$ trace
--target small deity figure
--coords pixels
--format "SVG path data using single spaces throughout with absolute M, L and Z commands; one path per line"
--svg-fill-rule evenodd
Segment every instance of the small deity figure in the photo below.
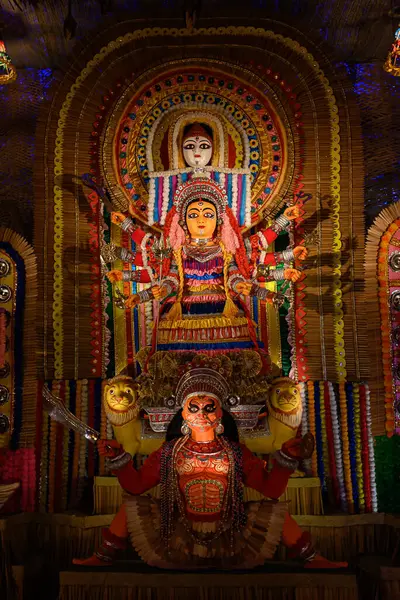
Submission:
M 279 295 L 266 289 L 254 281 L 255 264 L 259 257 L 249 256 L 234 214 L 228 205 L 228 199 L 224 188 L 213 179 L 195 178 L 178 186 L 174 201 L 174 205 L 168 214 L 164 228 L 164 240 L 171 250 L 170 256 L 163 260 L 161 265 L 162 281 L 128 298 L 125 304 L 128 309 L 154 299 L 163 301 L 162 313 L 158 323 L 157 346 L 158 350 L 199 350 L 212 352 L 233 349 L 259 347 L 254 324 L 250 317 L 245 298 L 254 296 L 263 301 L 280 304 L 283 300 Z M 265 245 L 271 243 L 287 223 L 298 214 L 294 207 L 285 211 L 286 216 L 279 217 L 273 226 L 264 231 L 252 244 L 251 254 L 258 243 L 256 252 L 263 253 L 263 261 L 272 265 L 306 257 L 307 251 L 302 247 L 280 253 L 270 253 L 266 256 Z M 133 240 L 151 255 L 151 243 L 144 233 L 136 230 L 130 220 L 118 213 L 112 217 L 131 233 Z M 208 157 L 200 153 L 200 145 L 205 154 L 210 149 L 206 147 L 207 138 L 198 136 L 185 138 L 185 152 L 194 153 L 187 159 L 205 161 Z M 109 281 L 132 280 L 150 282 L 151 278 L 146 271 L 113 271 L 108 272 Z M 273 270 L 269 279 L 275 280 L 285 278 L 295 282 L 302 273 L 290 267 Z M 149 265 L 149 259 L 140 263 Z
M 195 169 L 195 174 L 197 169 L 202 169 L 210 164 L 213 153 L 213 142 L 212 137 L 205 127 L 199 124 L 195 124 L 184 132 L 182 149 L 183 147 L 183 155 L 186 165 Z
M 390 73 L 395 76 L 400 76 L 400 28 L 395 31 L 395 40 L 389 52 L 386 60 L 384 66 L 384 70 Z
M 131 455 L 116 441 L 102 440 L 98 442 L 99 453 L 110 458 L 111 467 L 127 495 L 121 508 L 113 520 L 110 528 L 103 531 L 103 542 L 92 557 L 84 560 L 74 559 L 75 564 L 87 566 L 110 566 L 118 550 L 125 547 L 128 536 L 141 558 L 150 565 L 162 568 L 251 568 L 262 564 L 272 557 L 281 537 L 284 544 L 296 556 L 303 560 L 307 568 L 332 568 L 345 567 L 347 563 L 331 563 L 316 553 L 312 546 L 309 534 L 303 531 L 288 514 L 286 503 L 277 500 L 285 491 L 291 473 L 296 469 L 299 459 L 310 457 L 315 443 L 311 435 L 289 440 L 273 456 L 272 469 L 268 472 L 263 461 L 252 454 L 245 445 L 239 443 L 235 421 L 229 412 L 230 401 L 229 384 L 218 371 L 205 367 L 192 369 L 180 379 L 175 394 L 177 413 L 172 421 L 164 444 L 148 458 L 139 471 L 133 467 Z M 271 500 L 243 503 L 243 485 L 253 488 Z M 161 499 L 157 501 L 144 493 L 161 484 Z

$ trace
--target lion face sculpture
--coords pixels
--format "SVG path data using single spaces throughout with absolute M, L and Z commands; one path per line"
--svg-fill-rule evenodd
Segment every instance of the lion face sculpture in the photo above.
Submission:
M 278 420 L 292 429 L 296 429 L 300 424 L 302 417 L 302 403 L 300 393 L 297 385 L 294 381 L 287 377 L 282 377 L 273 381 L 269 391 L 267 405 L 269 412 L 269 416 Z
M 137 386 L 130 376 L 120 375 L 108 381 L 104 389 L 103 400 L 105 411 L 110 422 L 114 425 L 120 426 L 137 419 L 140 409 L 140 405 L 137 396 Z

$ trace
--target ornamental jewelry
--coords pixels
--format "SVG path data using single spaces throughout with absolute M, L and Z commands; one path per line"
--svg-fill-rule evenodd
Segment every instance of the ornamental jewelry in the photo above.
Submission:
M 151 289 L 141 290 L 137 295 L 139 296 L 140 302 L 140 303 L 144 303 L 154 299 L 154 295 Z
M 186 421 L 184 421 L 181 427 L 181 433 L 186 436 L 187 435 L 190 433 L 190 429 Z
M 191 238 L 191 242 L 199 246 L 204 246 L 213 241 L 213 238 Z
M 121 227 L 125 232 L 129 232 L 129 231 L 134 229 L 134 225 L 133 221 L 130 217 L 126 217 L 121 223 Z
M 271 226 L 270 229 L 272 229 L 275 233 L 279 233 L 284 230 L 286 229 L 290 222 L 283 214 L 278 217 L 277 218 Z
M 271 273 L 273 280 L 277 281 L 281 281 L 285 279 L 284 274 L 285 269 L 276 269 L 271 272 Z
M 285 264 L 294 260 L 294 253 L 292 248 L 288 248 L 290 249 L 283 250 L 282 253 L 282 259 Z
M 224 427 L 222 423 L 220 422 L 219 422 L 215 430 L 215 431 L 217 435 L 221 435 L 224 431 Z

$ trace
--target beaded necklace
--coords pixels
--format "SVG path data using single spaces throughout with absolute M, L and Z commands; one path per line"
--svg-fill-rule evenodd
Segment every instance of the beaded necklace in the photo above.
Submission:
M 190 258 L 194 259 L 200 263 L 204 263 L 215 258 L 222 254 L 221 249 L 219 245 L 215 246 L 208 246 L 204 247 L 194 246 L 185 246 L 184 249 L 185 255 Z

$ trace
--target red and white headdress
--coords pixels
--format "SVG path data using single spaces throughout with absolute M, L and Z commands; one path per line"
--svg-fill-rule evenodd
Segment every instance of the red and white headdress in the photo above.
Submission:
M 183 141 L 184 141 L 189 138 L 203 137 L 210 141 L 212 144 L 213 140 L 211 136 L 210 136 L 206 130 L 201 124 L 197 123 L 195 123 L 187 130 L 183 137 Z
M 204 367 L 200 367 L 191 370 L 182 376 L 177 385 L 175 396 L 175 401 L 177 406 L 183 407 L 187 398 L 201 394 L 211 395 L 220 401 L 221 405 L 227 402 L 229 397 L 229 385 L 225 378 L 218 372 L 212 369 Z
M 180 185 L 177 189 L 174 200 L 174 204 L 179 215 L 180 220 L 184 221 L 188 206 L 193 202 L 202 200 L 211 202 L 215 206 L 217 213 L 218 224 L 222 224 L 228 201 L 227 195 L 225 189 L 216 182 L 207 178 L 202 179 L 196 178 Z
M 246 253 L 236 218 L 228 205 L 228 198 L 225 188 L 215 181 L 204 178 L 195 178 L 178 186 L 174 199 L 174 205 L 167 218 L 165 225 L 165 234 L 174 250 L 181 248 L 185 243 L 185 225 L 186 211 L 191 202 L 202 200 L 209 201 L 215 206 L 217 214 L 217 221 L 220 226 L 220 238 L 226 250 L 232 255 L 239 256 L 238 266 L 242 274 L 248 279 L 250 273 Z

